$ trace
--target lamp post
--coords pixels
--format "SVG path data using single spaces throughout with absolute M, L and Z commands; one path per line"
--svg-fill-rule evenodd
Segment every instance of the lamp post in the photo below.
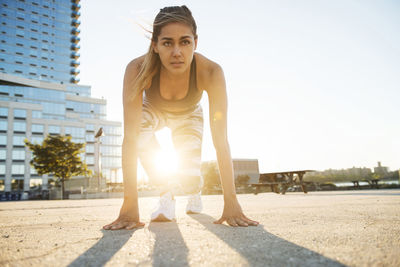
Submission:
M 100 173 L 101 169 L 100 150 L 100 137 L 103 136 L 103 129 L 101 126 L 100 128 L 96 134 L 95 136 L 97 149 L 96 162 L 97 170 L 97 183 L 98 191 L 100 191 L 101 185 L 101 178 Z

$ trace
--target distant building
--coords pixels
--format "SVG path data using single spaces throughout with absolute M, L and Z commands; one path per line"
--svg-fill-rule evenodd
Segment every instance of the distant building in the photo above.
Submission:
M 247 175 L 251 178 L 248 181 L 249 184 L 254 183 L 258 183 L 260 174 L 259 171 L 258 159 L 233 159 L 233 165 L 235 181 L 240 175 Z
M 101 171 L 108 181 L 117 181 L 121 168 L 122 123 L 106 120 L 106 100 L 91 98 L 91 86 L 78 85 L 79 47 L 79 0 L 12 0 L 0 0 L 0 23 L 1 27 L 0 42 L 0 191 L 29 191 L 31 187 L 40 185 L 43 189 L 47 189 L 49 177 L 38 175 L 30 165 L 31 153 L 24 145 L 24 138 L 40 144 L 47 135 L 70 135 L 73 142 L 86 143 L 86 151 L 81 155 L 89 168 L 96 172 L 101 161 Z M 106 135 L 96 140 L 95 135 L 101 126 Z
M 383 177 L 387 176 L 389 173 L 389 168 L 381 165 L 381 164 L 380 160 L 377 167 L 374 167 L 374 173 L 379 175 Z
M 238 176 L 242 176 L 245 175 L 249 176 L 249 180 L 247 182 L 248 184 L 253 183 L 258 183 L 260 174 L 259 172 L 258 161 L 257 159 L 232 159 L 233 163 L 234 178 L 236 182 L 237 178 L 238 180 Z M 217 169 L 218 169 L 218 165 L 216 160 L 212 160 L 212 161 L 203 162 L 203 164 L 215 164 Z

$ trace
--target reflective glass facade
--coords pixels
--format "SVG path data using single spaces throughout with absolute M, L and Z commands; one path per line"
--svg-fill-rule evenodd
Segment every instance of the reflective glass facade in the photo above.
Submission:
M 80 5 L 73 1 L 59 0 L 54 1 L 48 0 L 0 0 L 0 23 L 1 27 L 0 48 L 0 72 L 41 80 L 63 83 L 76 83 L 80 80 L 76 76 L 80 73 L 77 68 L 79 65 L 79 31 L 78 26 L 80 25 L 79 16 Z
M 78 85 L 79 47 L 79 0 L 16 0 L 12 1 L 0 0 L 0 193 L 14 191 L 29 191 L 32 186 L 40 184 L 43 189 L 48 189 L 48 175 L 40 176 L 30 165 L 31 153 L 25 145 L 25 138 L 33 143 L 41 143 L 47 135 L 70 135 L 73 142 L 85 143 L 85 152 L 80 155 L 92 171 L 96 173 L 100 170 L 106 180 L 111 182 L 122 181 L 122 177 L 117 177 L 121 167 L 122 123 L 106 120 L 106 100 L 92 98 L 90 86 Z M 105 136 L 98 138 L 94 137 L 102 126 Z

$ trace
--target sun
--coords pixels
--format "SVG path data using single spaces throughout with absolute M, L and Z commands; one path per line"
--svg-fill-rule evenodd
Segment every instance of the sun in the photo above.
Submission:
M 155 157 L 155 165 L 158 171 L 163 173 L 166 174 L 172 174 L 177 171 L 178 167 L 178 159 L 176 154 L 174 150 L 168 149 L 163 149 L 157 153 Z
M 172 174 L 176 172 L 178 168 L 179 162 L 178 156 L 175 150 L 171 140 L 171 134 L 169 129 L 164 129 L 156 133 L 156 136 L 161 148 L 155 156 L 154 161 L 155 166 L 157 170 L 165 174 Z

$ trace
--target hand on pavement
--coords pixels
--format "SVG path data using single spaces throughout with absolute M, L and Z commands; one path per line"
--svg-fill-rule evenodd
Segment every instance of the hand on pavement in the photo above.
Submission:
M 140 222 L 138 209 L 137 205 L 132 205 L 130 201 L 124 201 L 120 211 L 119 217 L 113 222 L 102 227 L 104 228 L 102 229 L 109 230 L 129 229 L 128 230 L 135 228 L 142 227 L 146 224 Z
M 256 226 L 260 223 L 259 222 L 252 220 L 245 216 L 243 212 L 242 211 L 241 207 L 237 200 L 234 200 L 230 201 L 225 201 L 225 203 L 223 213 L 220 219 L 214 222 L 216 224 L 221 224 L 225 221 L 231 226 L 235 227 L 240 226 L 244 227 L 251 226 Z

